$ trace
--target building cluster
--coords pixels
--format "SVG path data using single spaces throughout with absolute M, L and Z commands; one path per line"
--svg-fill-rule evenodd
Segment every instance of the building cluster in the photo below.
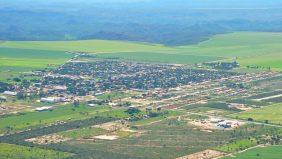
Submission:
M 201 70 L 193 69 L 185 67 L 172 65 L 139 63 L 127 62 L 111 60 L 100 60 L 92 62 L 87 62 L 75 61 L 67 63 L 56 70 L 51 74 L 45 75 L 43 83 L 43 87 L 48 87 L 56 85 L 65 86 L 65 89 L 49 89 L 55 93 L 59 93 L 59 91 L 64 91 L 70 94 L 74 94 L 82 96 L 88 94 L 91 92 L 102 92 L 108 90 L 133 90 L 131 89 L 148 90 L 158 88 L 163 88 L 163 89 L 176 87 L 182 85 L 186 85 L 190 83 L 196 83 L 209 80 L 224 78 L 235 75 L 235 73 L 219 71 Z

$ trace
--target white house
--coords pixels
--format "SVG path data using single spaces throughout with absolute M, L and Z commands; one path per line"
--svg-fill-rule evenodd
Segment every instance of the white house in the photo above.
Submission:
M 54 103 L 65 102 L 66 100 L 66 98 L 62 97 L 48 97 L 46 98 L 41 98 L 40 101 L 46 103 Z
M 16 96 L 17 94 L 17 92 L 7 91 L 6 91 L 2 93 L 3 95 L 12 96 Z

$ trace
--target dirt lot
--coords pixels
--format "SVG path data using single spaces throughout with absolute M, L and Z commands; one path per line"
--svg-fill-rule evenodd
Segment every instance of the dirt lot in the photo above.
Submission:
M 55 143 L 59 143 L 61 142 L 71 140 L 68 138 L 66 138 L 60 135 L 54 134 L 50 134 L 52 135 L 47 135 L 35 138 L 33 138 L 25 140 L 25 141 L 34 143 L 35 144 L 43 145 Z
M 113 132 L 119 130 L 123 128 L 126 128 L 127 126 L 127 124 L 125 123 L 120 122 L 122 121 L 116 121 L 114 122 L 110 122 L 98 125 L 92 126 L 95 128 L 100 128 L 108 131 L 109 132 Z
M 203 151 L 189 155 L 177 158 L 175 159 L 211 159 L 218 158 L 225 155 L 225 153 L 213 150 L 207 150 Z
M 8 113 L 16 113 L 24 109 L 30 108 L 30 106 L 22 105 L 18 105 L 8 104 L 10 105 L 6 104 L 0 104 L 0 115 L 2 115 Z

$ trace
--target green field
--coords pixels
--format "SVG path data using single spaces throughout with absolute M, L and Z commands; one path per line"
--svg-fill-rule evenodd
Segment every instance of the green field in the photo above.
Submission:
M 114 110 L 110 111 L 110 108 L 106 106 L 96 107 L 97 108 L 92 108 L 85 106 L 76 107 L 70 106 L 60 106 L 55 109 L 56 110 L 51 111 L 39 112 L 28 112 L 22 113 L 18 115 L 13 115 L 1 118 L 0 123 L 0 133 L 3 133 L 9 131 L 23 130 L 32 127 L 53 123 L 57 121 L 69 121 L 87 119 L 99 114 L 99 116 L 109 116 L 118 118 L 122 118 L 127 117 L 128 114 L 123 111 L 125 110 Z
M 88 128 L 83 128 L 71 130 L 58 133 L 58 134 L 68 138 L 74 139 L 85 138 L 91 137 L 97 135 L 99 135 L 105 133 L 105 130 L 98 128 L 86 127 Z
M 236 141 L 235 141 L 222 146 L 217 147 L 216 150 L 217 150 L 230 153 L 231 152 L 236 152 L 241 150 L 245 150 L 246 149 L 254 146 L 257 145 L 257 141 L 254 139 L 244 139 Z
M 16 49 L 17 55 L 21 55 L 15 65 L 22 67 L 27 67 L 26 62 L 21 61 L 26 55 L 33 65 L 37 66 L 44 67 L 49 63 L 61 63 L 71 55 L 59 54 L 65 57 L 60 58 L 56 57 L 54 61 L 40 61 L 45 58 L 38 58 L 30 56 L 26 53 L 30 50 L 25 50 L 25 53 L 21 53 L 23 49 L 30 49 L 34 56 L 37 53 L 37 57 L 41 55 L 42 50 L 45 50 L 49 52 L 50 58 L 57 56 L 58 52 L 67 51 L 81 51 L 98 54 L 99 57 L 108 58 L 119 58 L 129 60 L 152 62 L 177 63 L 180 64 L 190 64 L 211 61 L 226 59 L 227 60 L 235 59 L 237 56 L 239 63 L 243 66 L 254 65 L 264 67 L 271 67 L 272 70 L 282 70 L 282 44 L 282 33 L 252 32 L 237 32 L 233 33 L 217 35 L 212 37 L 208 40 L 195 45 L 170 47 L 156 44 L 129 42 L 98 40 L 70 41 L 48 41 L 50 42 L 32 41 L 21 42 L 17 41 L 9 41 L 0 43 L 0 47 L 2 50 L 8 48 Z M 18 59 L 18 57 L 14 59 L 7 58 L 7 54 L 0 53 L 0 59 L 6 63 L 12 63 L 9 61 Z M 34 50 L 39 50 L 39 52 L 35 53 Z M 30 60 L 31 58 L 37 59 L 35 60 Z M 9 64 L 4 67 L 10 66 Z
M 26 41 L 28 42 L 20 41 L 9 41 L 1 43 L 0 42 L 0 46 L 4 47 L 13 48 L 35 49 L 42 50 L 64 51 L 80 51 L 93 53 L 108 52 L 106 53 L 113 52 L 138 52 L 154 51 L 152 52 L 159 51 L 164 51 L 175 50 L 172 48 L 166 47 L 162 45 L 157 44 L 128 42 L 115 41 L 103 40 L 83 40 L 79 41 L 50 41 L 46 42 L 40 41 Z
M 282 40 L 282 34 L 280 33 L 253 32 L 238 32 L 234 33 L 218 35 L 213 37 L 208 40 L 198 44 L 198 45 L 178 47 L 181 48 L 184 54 L 189 54 L 206 55 L 220 57 L 233 58 L 238 57 L 238 61 L 241 65 L 245 66 L 250 65 L 255 65 L 267 67 L 269 66 L 275 70 L 282 70 L 282 51 L 281 53 L 282 48 L 281 44 Z
M 225 157 L 221 159 L 281 159 L 282 153 L 282 146 L 269 146 L 267 147 L 259 147 L 252 149 L 249 150 L 241 153 L 235 154 L 234 157 Z
M 15 75 L 19 73 L 20 72 L 25 72 L 48 67 L 49 64 L 52 68 L 52 66 L 56 66 L 63 63 L 72 57 L 72 55 L 71 54 L 67 54 L 62 51 L 55 51 L 41 50 L 27 49 L 5 48 L 1 48 L 0 46 L 0 80 L 2 80 L 11 76 L 11 75 Z
M 176 49 L 174 52 L 125 52 L 109 53 L 105 54 L 103 53 L 98 53 L 97 56 L 101 58 L 115 58 L 128 60 L 144 62 L 159 62 L 163 63 L 182 64 L 192 64 L 219 60 L 224 58 L 222 58 L 213 56 L 194 55 L 184 54 L 179 54 Z
M 245 119 L 252 118 L 253 120 L 261 122 L 266 122 L 274 124 L 278 124 L 281 125 L 282 123 L 282 103 L 277 103 L 279 104 L 275 104 L 263 107 L 263 108 L 248 110 L 250 111 L 246 111 L 239 113 L 230 115 L 234 118 Z
M 44 149 L 32 147 L 28 147 L 15 145 L 3 143 L 0 143 L 0 158 L 5 159 L 30 159 L 34 158 L 51 159 L 62 159 L 71 156 L 71 154 L 57 151 Z

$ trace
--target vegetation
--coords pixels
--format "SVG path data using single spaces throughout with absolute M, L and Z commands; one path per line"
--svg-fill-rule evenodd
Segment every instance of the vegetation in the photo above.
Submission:
M 237 140 L 222 146 L 217 147 L 216 150 L 217 150 L 229 153 L 234 152 L 240 151 L 254 146 L 258 144 L 257 143 L 256 139 L 250 138 L 249 139 L 245 139 L 239 140 L 237 142 Z
M 180 157 L 210 148 L 215 147 L 229 143 L 232 139 L 241 140 L 249 137 L 256 136 L 267 133 L 271 134 L 277 132 L 276 128 L 272 128 L 255 125 L 249 125 L 230 131 L 215 130 L 214 132 L 209 132 L 201 131 L 183 121 L 179 121 L 176 119 L 168 119 L 155 123 L 136 127 L 135 131 L 140 132 L 141 134 L 115 140 L 108 142 L 98 140 L 94 142 L 88 141 L 81 143 L 73 141 L 70 141 L 60 146 L 72 151 L 77 149 L 81 152 L 86 152 L 83 154 L 96 154 L 102 157 L 96 157 L 99 158 L 118 158 L 119 155 L 124 155 L 124 158 L 164 158 L 162 159 Z M 113 154 L 117 155 L 116 157 Z
M 281 49 L 282 33 L 274 33 L 240 32 L 226 34 L 213 36 L 209 40 L 193 45 L 174 47 L 169 47 L 156 44 L 140 43 L 113 41 L 97 40 L 75 41 L 55 41 L 45 42 L 39 41 L 13 42 L 11 41 L 0 43 L 0 46 L 5 48 L 22 49 L 57 51 L 82 51 L 92 53 L 96 53 L 98 57 L 107 58 L 118 58 L 130 60 L 156 62 L 174 63 L 185 64 L 190 64 L 204 62 L 214 61 L 222 59 L 226 59 L 228 60 L 238 58 L 237 60 L 242 67 L 251 67 L 255 66 L 256 69 L 264 69 L 281 70 L 282 68 L 280 60 L 282 59 L 280 52 Z M 7 58 L 6 57 L 2 54 L 2 58 Z
M 127 115 L 128 114 L 123 111 L 125 110 L 114 110 L 110 111 L 109 107 L 105 106 L 95 107 L 97 108 L 92 108 L 85 106 L 74 107 L 72 106 L 62 106 L 58 107 L 52 111 L 36 112 L 26 112 L 2 118 L 1 117 L 0 124 L 0 132 L 2 133 L 7 132 L 11 132 L 25 129 L 37 126 L 46 125 L 53 123 L 55 123 L 58 121 L 69 121 L 80 120 L 90 118 L 94 116 L 104 116 L 108 117 L 109 116 L 118 118 L 121 117 L 126 117 Z
M 88 127 L 84 128 L 77 129 L 61 132 L 58 133 L 58 134 L 68 138 L 75 139 L 84 138 L 88 138 L 93 136 L 98 135 L 105 133 L 105 130 L 99 128 Z
M 102 54 L 104 53 L 97 54 L 97 57 L 102 58 L 114 58 L 121 59 L 139 61 L 144 62 L 154 62 L 169 63 L 176 64 L 174 63 L 181 64 L 190 64 L 201 63 L 210 61 L 214 61 L 222 59 L 223 58 L 218 57 L 208 56 L 209 55 L 203 56 L 184 54 L 178 54 L 176 49 L 174 52 L 132 52 L 112 53 Z
M 234 157 L 224 157 L 223 159 L 256 159 L 263 159 L 267 158 L 276 159 L 280 159 L 282 155 L 282 150 L 281 152 L 282 146 L 268 146 L 266 147 L 259 147 L 248 150 L 241 153 L 234 154 Z
M 29 159 L 33 158 L 52 159 L 61 159 L 66 158 L 71 156 L 73 154 L 68 153 L 51 150 L 38 148 L 34 147 L 28 147 L 15 145 L 3 143 L 0 143 L 0 154 L 1 158 L 6 159 Z
M 71 54 L 67 54 L 62 51 L 39 50 L 18 48 L 20 49 L 14 48 L 2 48 L 1 46 L 0 51 L 0 80 L 6 80 L 7 78 L 11 78 L 11 75 L 17 75 L 22 72 L 29 72 L 33 70 L 42 69 L 49 67 L 54 67 L 58 65 L 63 63 L 72 57 L 72 55 Z
M 235 118 L 244 119 L 246 120 L 250 118 L 256 121 L 262 122 L 266 123 L 277 124 L 281 125 L 282 123 L 282 103 L 277 103 L 279 104 L 275 104 L 271 105 L 256 109 L 254 109 L 247 111 L 242 112 L 230 115 L 231 117 Z

